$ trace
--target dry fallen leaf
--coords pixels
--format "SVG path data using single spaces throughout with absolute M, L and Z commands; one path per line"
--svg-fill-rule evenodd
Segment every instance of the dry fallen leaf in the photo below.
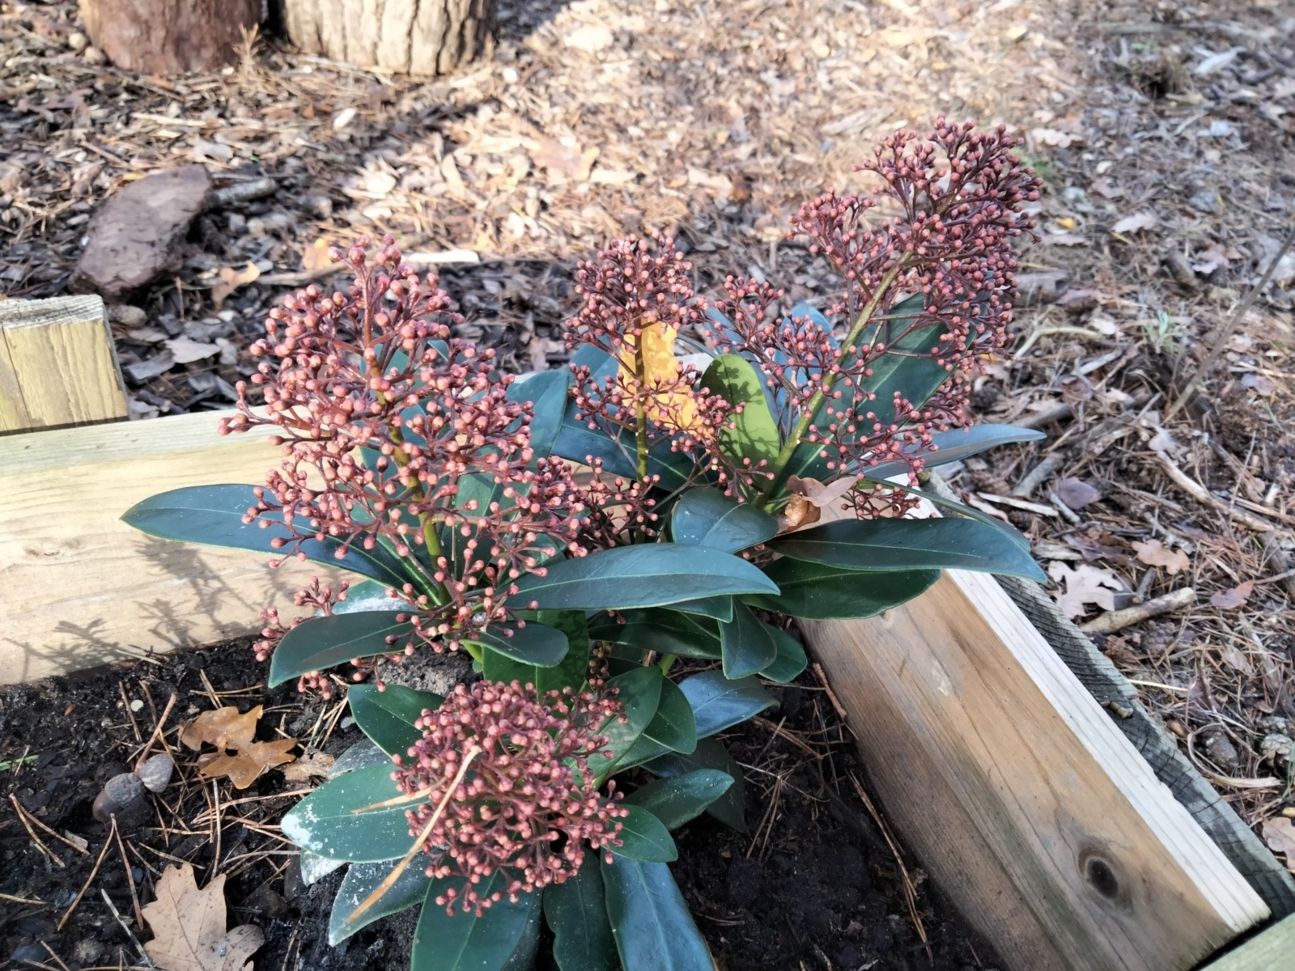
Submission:
M 1086 564 L 1073 568 L 1063 562 L 1050 563 L 1047 571 L 1050 577 L 1064 588 L 1055 596 L 1058 606 L 1069 619 L 1077 618 L 1087 613 L 1089 604 L 1108 611 L 1114 609 L 1114 592 L 1123 588 L 1118 578 L 1109 571 Z
M 1233 588 L 1212 594 L 1209 599 L 1211 604 L 1222 609 L 1235 609 L 1244 605 L 1253 591 L 1255 585 L 1254 581 L 1246 581 Z
M 250 957 L 265 941 L 260 927 L 244 925 L 226 931 L 227 915 L 223 892 L 225 874 L 216 875 L 201 891 L 197 888 L 192 866 L 187 863 L 182 866 L 167 866 L 156 885 L 156 900 L 142 908 L 142 914 L 155 937 L 143 946 L 149 957 L 160 971 L 252 971 Z
M 334 756 L 321 752 L 314 752 L 280 768 L 285 780 L 292 782 L 307 783 L 316 778 L 323 778 L 327 776 L 333 765 L 335 760 Z
M 182 336 L 165 341 L 166 346 L 171 352 L 174 362 L 182 364 L 194 362 L 215 356 L 220 353 L 220 347 L 216 344 L 197 341 L 187 337 Z
M 245 789 L 268 769 L 295 761 L 289 750 L 298 745 L 295 739 L 278 739 L 267 742 L 256 742 L 253 737 L 264 707 L 259 705 L 245 713 L 232 706 L 204 712 L 182 727 L 180 741 L 191 750 L 199 750 L 204 743 L 214 746 L 218 751 L 204 754 L 198 759 L 199 773 L 206 778 L 228 777 L 236 788 Z
M 818 522 L 821 516 L 821 508 L 804 496 L 792 495 L 780 513 L 778 519 L 779 533 L 786 533 Z
M 858 476 L 844 476 L 826 484 L 812 478 L 802 478 L 794 475 L 789 477 L 787 483 L 789 491 L 796 495 L 801 496 L 820 508 L 825 508 L 832 503 L 842 498 L 852 490 L 859 481 Z
M 1150 539 L 1146 541 L 1133 543 L 1133 547 L 1136 552 L 1137 559 L 1145 565 L 1163 568 L 1171 576 L 1189 568 L 1191 560 L 1183 550 L 1168 550 L 1159 539 Z
M 1101 499 L 1102 495 L 1100 491 L 1091 485 L 1077 478 L 1064 478 L 1058 484 L 1056 490 L 1057 495 L 1066 506 L 1073 510 L 1081 509 Z
M 1143 211 L 1127 216 L 1116 222 L 1112 228 L 1112 232 L 1122 234 L 1136 232 L 1154 227 L 1158 222 L 1158 218 L 1153 212 Z
M 326 269 L 332 265 L 330 254 L 331 245 L 325 238 L 316 238 L 302 253 L 302 269 L 308 273 L 312 273 Z
M 242 268 L 230 267 L 223 267 L 219 269 L 218 274 L 219 280 L 212 286 L 210 294 L 215 309 L 219 310 L 225 299 L 236 290 L 242 286 L 255 282 L 260 277 L 260 271 L 256 264 L 249 261 Z
M 1274 817 L 1265 821 L 1262 827 L 1263 836 L 1267 846 L 1276 853 L 1285 854 L 1287 867 L 1295 874 L 1295 821 L 1284 817 Z

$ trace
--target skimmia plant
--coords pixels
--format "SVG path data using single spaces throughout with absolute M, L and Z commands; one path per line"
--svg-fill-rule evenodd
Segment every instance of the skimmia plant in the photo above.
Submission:
M 666 865 L 677 855 L 670 830 L 704 813 L 743 827 L 742 774 L 716 736 L 774 703 L 760 681 L 791 682 L 807 664 L 790 620 L 869 617 L 919 595 L 945 567 L 1039 577 L 1024 540 L 1005 525 L 922 488 L 924 469 L 1036 433 L 969 423 L 968 392 L 978 361 L 1002 348 L 1011 314 L 1015 239 L 1032 228 L 1022 209 L 1038 188 L 1013 155 L 1011 136 L 939 122 L 928 136 L 892 135 L 865 166 L 879 187 L 875 195 L 825 195 L 804 206 L 793 228 L 840 272 L 842 290 L 821 307 L 784 307 L 783 294 L 759 280 L 728 278 L 717 301 L 697 297 L 686 259 L 668 240 L 624 240 L 577 270 L 582 307 L 566 328 L 571 366 L 518 379 L 498 373 L 492 354 L 453 337 L 457 317 L 434 280 L 417 278 L 389 243 L 371 259 L 360 245 L 337 255 L 355 274 L 345 293 L 305 289 L 272 313 L 255 354 L 265 407 L 241 403 L 226 432 L 270 425 L 285 457 L 261 485 L 202 486 L 161 494 L 130 509 L 125 520 L 151 534 L 317 560 L 355 575 L 333 586 L 315 580 L 295 598 L 304 615 L 286 622 L 271 608 L 256 652 L 269 661 L 270 681 L 328 693 L 346 684 L 351 715 L 372 744 L 340 760 L 336 775 L 286 814 L 283 831 L 300 846 L 307 881 L 346 866 L 329 925 L 334 942 L 393 912 L 422 905 L 412 956 L 415 970 L 530 967 L 546 921 L 561 971 L 710 968 L 712 962 Z M 442 697 L 385 681 L 407 655 L 458 650 L 471 655 L 478 677 Z

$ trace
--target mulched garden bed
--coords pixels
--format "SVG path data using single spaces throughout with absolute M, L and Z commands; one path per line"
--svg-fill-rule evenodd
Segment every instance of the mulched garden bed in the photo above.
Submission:
M 342 752 L 361 736 L 344 721 L 340 703 L 300 697 L 289 686 L 265 692 L 262 670 L 244 644 L 228 644 L 0 690 L 0 769 L 5 807 L 0 816 L 0 958 L 31 966 L 74 969 L 144 967 L 138 944 L 149 937 L 133 915 L 153 898 L 153 884 L 164 865 L 189 861 L 201 886 L 216 872 L 225 874 L 230 927 L 249 922 L 262 928 L 267 941 L 254 958 L 257 969 L 391 969 L 405 966 L 408 936 L 381 922 L 334 949 L 326 943 L 328 913 L 340 873 L 304 888 L 293 848 L 278 832 L 277 821 L 307 787 L 271 770 L 245 791 L 196 777 L 195 756 L 174 739 L 179 724 L 212 707 L 266 705 L 258 738 L 296 737 L 305 751 Z M 849 734 L 812 669 L 791 687 L 771 686 L 781 705 L 724 738 L 746 771 L 748 833 L 740 834 L 704 815 L 680 831 L 676 876 L 720 967 L 732 971 L 993 968 L 995 958 L 896 845 L 873 808 Z M 155 815 L 112 838 L 96 873 L 92 873 L 109 830 L 91 817 L 91 805 L 106 779 L 132 765 L 173 693 L 178 696 L 164 736 L 177 761 L 177 777 L 153 802 Z

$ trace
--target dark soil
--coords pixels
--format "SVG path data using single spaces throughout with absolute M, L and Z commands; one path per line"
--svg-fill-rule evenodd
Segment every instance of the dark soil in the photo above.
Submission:
M 261 738 L 283 733 L 339 753 L 358 738 L 354 727 L 320 732 L 334 705 L 299 698 L 290 688 L 264 690 L 261 670 L 243 645 L 225 645 L 0 690 L 0 894 L 0 963 L 73 969 L 142 967 L 138 943 L 151 935 L 136 922 L 136 907 L 154 899 L 153 883 L 168 863 L 191 862 L 200 887 L 216 872 L 225 873 L 230 927 L 249 922 L 264 929 L 266 942 L 254 959 L 257 969 L 364 971 L 405 967 L 413 914 L 364 930 L 336 949 L 326 942 L 326 921 L 340 874 L 304 888 L 292 849 L 277 836 L 277 819 L 298 797 L 283 794 L 302 787 L 272 770 L 243 792 L 197 779 L 192 753 L 176 748 L 177 776 L 141 822 L 123 827 L 122 848 L 110 845 L 93 880 L 88 879 L 109 832 L 90 812 L 104 780 L 132 765 L 172 693 L 178 700 L 166 726 L 169 744 L 178 724 L 214 704 L 265 705 Z M 747 835 L 703 817 L 680 832 L 676 876 L 721 967 L 733 971 L 808 969 L 961 969 L 993 966 L 993 956 L 914 869 L 916 908 L 930 945 L 924 948 L 905 901 L 900 867 L 854 788 L 862 770 L 822 688 L 806 676 L 799 685 L 777 690 L 783 705 L 725 739 L 747 771 Z M 84 854 L 33 826 L 49 855 L 38 847 L 15 812 L 14 797 L 31 817 L 86 848 Z M 221 802 L 219 848 L 208 815 L 217 791 Z M 57 925 L 88 880 L 88 887 L 61 932 Z

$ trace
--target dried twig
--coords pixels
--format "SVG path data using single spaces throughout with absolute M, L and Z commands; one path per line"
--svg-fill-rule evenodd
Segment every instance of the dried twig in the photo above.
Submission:
M 1064 462 L 1064 457 L 1059 453 L 1055 452 L 1046 456 L 1022 477 L 1015 487 L 1009 492 L 1009 496 L 1024 499 L 1028 499 L 1037 488 L 1057 471 Z
M 934 962 L 926 930 L 916 905 L 916 890 L 905 864 L 898 846 L 891 834 L 888 826 L 880 815 L 866 791 L 854 776 L 849 777 L 857 793 L 885 840 L 900 871 L 902 886 L 905 899 L 914 928 L 925 949 L 929 960 Z
M 111 818 L 111 826 L 109 835 L 105 840 L 98 856 L 85 882 L 57 925 L 56 930 L 61 933 L 75 911 L 89 887 L 97 875 L 117 832 L 116 816 L 114 814 Z
M 1214 496 L 1202 485 L 1194 480 L 1175 464 L 1167 454 L 1156 450 L 1155 454 L 1173 482 L 1197 500 L 1216 509 L 1250 529 L 1262 533 L 1276 532 L 1279 528 L 1276 524 L 1243 509 L 1238 508 Z
M 1080 629 L 1089 634 L 1107 634 L 1123 629 L 1139 622 L 1184 608 L 1196 602 L 1196 594 L 1192 587 L 1180 589 L 1131 607 L 1108 612 L 1082 625 Z

